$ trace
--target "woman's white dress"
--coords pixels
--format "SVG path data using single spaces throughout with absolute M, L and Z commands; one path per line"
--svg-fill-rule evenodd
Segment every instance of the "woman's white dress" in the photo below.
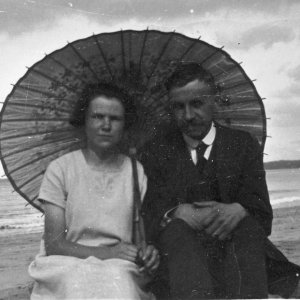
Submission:
M 65 209 L 67 231 L 66 238 L 71 241 L 88 246 L 107 246 L 116 244 L 120 241 L 131 242 L 132 234 L 133 200 L 133 181 L 131 161 L 127 156 L 119 155 L 117 163 L 110 167 L 92 167 L 88 165 L 81 150 L 77 150 L 61 157 L 51 163 L 47 169 L 40 190 L 39 199 L 49 202 Z M 102 260 L 92 257 L 84 259 L 68 256 L 53 255 L 49 256 L 45 255 L 44 245 L 42 240 L 40 252 L 29 267 L 29 274 L 35 281 L 31 299 L 103 299 L 107 298 L 122 299 L 151 299 L 153 296 L 143 290 L 148 279 L 138 271 L 136 264 L 122 259 L 114 259 Z M 138 163 L 139 186 L 144 197 L 147 181 L 142 166 Z

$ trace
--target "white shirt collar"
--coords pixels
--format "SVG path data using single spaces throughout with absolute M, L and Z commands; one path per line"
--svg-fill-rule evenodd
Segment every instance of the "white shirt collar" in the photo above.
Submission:
M 206 135 L 202 140 L 203 143 L 209 146 L 213 144 L 214 140 L 215 140 L 216 132 L 215 123 L 214 125 L 213 121 L 211 127 L 209 131 Z M 197 147 L 199 143 L 199 141 L 192 138 L 183 133 L 183 137 L 186 143 L 189 148 L 193 149 Z

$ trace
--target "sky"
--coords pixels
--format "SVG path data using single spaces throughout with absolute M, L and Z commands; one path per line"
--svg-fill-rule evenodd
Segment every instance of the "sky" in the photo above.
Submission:
M 300 41 L 300 1 L 294 0 L 147 0 L 0 0 L 0 102 L 3 102 L 12 89 L 11 84 L 16 83 L 27 71 L 26 66 L 30 66 L 44 57 L 45 53 L 49 53 L 64 46 L 69 42 L 95 34 L 127 29 L 142 30 L 147 28 L 165 31 L 175 31 L 197 39 L 200 35 L 202 40 L 216 47 L 224 46 L 224 50 L 236 61 L 243 62 L 242 66 L 251 79 L 256 79 L 255 85 L 261 97 L 265 98 L 264 103 L 267 117 L 270 118 L 267 123 L 268 137 L 265 148 L 265 161 L 300 159 Z

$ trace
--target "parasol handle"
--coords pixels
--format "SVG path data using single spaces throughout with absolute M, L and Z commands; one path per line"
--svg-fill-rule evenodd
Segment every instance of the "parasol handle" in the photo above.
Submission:
M 130 154 L 131 154 L 131 158 L 133 174 L 133 188 L 134 188 L 133 192 L 134 200 L 133 221 L 133 234 L 132 238 L 133 242 L 139 249 L 140 250 L 145 251 L 146 249 L 146 241 L 144 225 L 143 216 L 142 218 L 141 209 L 142 205 L 141 196 L 139 185 L 138 176 L 137 166 L 137 162 L 134 156 L 135 154 L 135 149 L 131 149 Z

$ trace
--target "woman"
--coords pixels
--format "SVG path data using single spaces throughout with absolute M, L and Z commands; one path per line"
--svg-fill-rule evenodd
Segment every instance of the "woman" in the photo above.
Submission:
M 133 180 L 131 160 L 120 152 L 120 147 L 124 130 L 130 127 L 136 116 L 135 108 L 129 98 L 114 86 L 102 84 L 89 86 L 84 91 L 76 109 L 71 124 L 84 130 L 86 138 L 86 148 L 66 154 L 52 162 L 47 169 L 40 189 L 39 198 L 43 203 L 45 214 L 45 232 L 41 252 L 29 267 L 29 274 L 35 279 L 35 283 L 31 299 L 80 298 L 94 298 L 99 299 L 108 298 L 149 299 L 153 296 L 144 291 L 145 286 L 149 280 L 149 275 L 157 269 L 159 262 L 159 256 L 157 250 L 150 245 L 140 252 L 132 242 L 133 196 Z M 142 166 L 138 163 L 138 171 L 139 185 L 143 197 L 146 189 L 146 179 Z M 142 260 L 142 265 L 135 263 Z

